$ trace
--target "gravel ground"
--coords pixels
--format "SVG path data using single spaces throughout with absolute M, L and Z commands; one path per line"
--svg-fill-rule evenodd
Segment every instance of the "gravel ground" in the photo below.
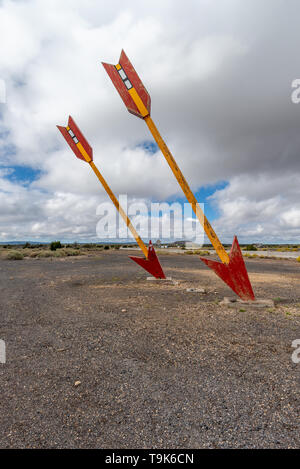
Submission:
M 257 298 L 276 298 L 276 307 L 269 309 L 236 306 L 227 307 L 217 304 L 225 296 L 232 296 L 229 289 L 193 255 L 161 255 L 160 259 L 167 275 L 179 282 L 174 284 L 147 282 L 143 270 L 128 259 L 128 252 L 108 251 L 96 257 L 10 261 L 0 261 L 0 338 L 6 341 L 7 362 L 0 365 L 0 448 L 300 448 L 299 399 L 300 365 L 292 362 L 292 341 L 300 338 L 300 264 L 292 260 L 249 259 L 247 265 Z M 207 288 L 207 294 L 187 293 L 186 288 Z

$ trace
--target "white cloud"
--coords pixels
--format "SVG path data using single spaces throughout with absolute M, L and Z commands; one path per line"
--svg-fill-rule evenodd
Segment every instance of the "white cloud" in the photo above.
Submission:
M 238 235 L 241 243 L 251 239 L 258 242 L 270 241 L 268 242 L 297 242 L 300 236 L 300 211 L 299 207 L 300 193 L 300 175 L 284 175 L 272 178 L 267 174 L 262 174 L 254 181 L 250 175 L 233 178 L 230 184 L 223 189 L 216 192 L 210 199 L 217 205 L 220 212 L 220 217 L 215 223 L 217 231 L 223 233 L 223 238 L 230 242 L 234 234 Z
M 299 73 L 296 60 L 299 31 L 297 20 L 298 4 L 292 1 L 293 9 L 278 0 L 261 2 L 228 0 L 215 4 L 206 0 L 192 0 L 188 2 L 131 0 L 125 3 L 120 0 L 107 2 L 70 0 L 34 0 L 20 1 L 4 0 L 0 5 L 0 42 L 3 46 L 0 59 L 0 77 L 6 84 L 7 104 L 1 104 L 0 137 L 2 164 L 24 164 L 42 170 L 41 178 L 26 188 L 16 184 L 1 191 L 2 205 L 11 208 L 10 222 L 1 214 L 0 229 L 8 237 L 52 236 L 56 234 L 94 237 L 97 204 L 106 197 L 88 166 L 75 158 L 57 130 L 56 124 L 64 125 L 71 113 L 94 148 L 95 161 L 116 194 L 128 193 L 129 197 L 161 200 L 182 193 L 161 154 L 151 155 L 136 144 L 152 139 L 144 123 L 128 113 L 101 65 L 101 61 L 116 63 L 122 48 L 126 50 L 152 97 L 153 116 L 188 180 L 194 188 L 221 180 L 229 180 L 229 186 L 213 197 L 222 215 L 216 227 L 226 236 L 232 237 L 233 230 L 261 238 L 298 236 L 299 200 L 292 189 L 299 166 L 300 137 L 299 130 L 299 107 L 290 103 L 291 84 Z M 14 152 L 2 151 L 10 145 Z M 8 183 L 1 177 L 2 186 Z M 281 207 L 282 216 L 276 215 Z

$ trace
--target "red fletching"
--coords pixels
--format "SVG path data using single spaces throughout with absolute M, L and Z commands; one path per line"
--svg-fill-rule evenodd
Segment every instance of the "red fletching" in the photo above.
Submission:
M 69 116 L 68 124 L 73 134 L 76 138 L 78 142 L 80 142 L 86 152 L 92 161 L 93 159 L 93 152 L 92 148 L 87 141 L 71 116 Z M 77 158 L 82 159 L 80 160 L 86 161 L 86 160 L 80 151 L 75 142 L 73 138 L 69 133 L 66 127 L 58 126 L 57 127 L 60 131 L 71 148 L 75 154 Z
M 122 50 L 119 61 L 119 63 L 132 85 L 135 89 L 149 113 L 150 115 L 151 107 L 151 100 L 150 96 L 139 77 L 133 66 L 127 57 L 124 51 Z M 132 98 L 126 86 L 122 80 L 115 66 L 111 64 L 101 62 L 110 77 L 113 83 L 129 112 L 141 118 L 144 118 L 139 111 Z

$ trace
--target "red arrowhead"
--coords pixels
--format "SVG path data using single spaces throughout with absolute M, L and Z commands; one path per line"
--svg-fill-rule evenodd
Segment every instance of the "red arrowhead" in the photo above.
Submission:
M 146 259 L 141 258 L 137 257 L 133 257 L 129 257 L 157 279 L 164 279 L 166 278 L 159 261 L 154 248 L 151 241 L 149 243 L 148 254 L 148 258 Z
M 241 251 L 239 245 L 238 241 L 235 235 L 231 249 L 229 257 L 230 257 L 230 261 L 228 265 L 224 264 L 220 262 L 214 261 L 201 257 L 200 259 L 218 275 L 240 298 L 244 300 L 255 300 L 255 298 L 249 278 Z

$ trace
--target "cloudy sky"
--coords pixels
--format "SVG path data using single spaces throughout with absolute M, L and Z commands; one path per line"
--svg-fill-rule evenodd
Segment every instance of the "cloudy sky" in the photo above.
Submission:
M 184 197 L 163 156 L 157 149 L 144 122 L 128 113 L 100 62 L 116 63 L 123 47 L 152 97 L 152 116 L 199 200 L 205 204 L 205 212 L 223 242 L 231 242 L 235 233 L 241 242 L 300 242 L 300 105 L 291 102 L 292 82 L 300 77 L 299 30 L 300 4 L 298 0 L 188 0 L 184 2 L 177 0 L 109 0 L 0 0 L 0 90 L 3 101 L 5 84 L 6 100 L 0 104 L 0 240 L 97 240 L 96 227 L 99 220 L 99 204 L 107 201 L 107 196 L 87 164 L 75 158 L 56 128 L 57 124 L 66 125 L 68 116 L 72 115 L 94 149 L 94 160 L 116 194 L 128 194 L 128 201 L 157 202 L 185 202 Z

